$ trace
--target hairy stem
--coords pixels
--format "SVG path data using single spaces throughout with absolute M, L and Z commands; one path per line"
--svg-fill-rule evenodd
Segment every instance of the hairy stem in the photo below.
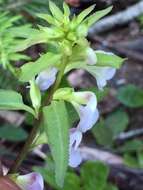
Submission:
M 42 109 L 39 114 L 39 115 L 38 119 L 35 119 L 33 123 L 33 128 L 28 137 L 22 149 L 18 155 L 16 159 L 9 172 L 8 172 L 9 174 L 16 173 L 19 168 L 19 167 L 27 155 L 33 142 L 35 138 L 36 137 L 41 125 L 40 126 L 43 116 Z M 68 59 L 64 58 L 63 59 L 62 63 L 61 68 L 57 76 L 57 78 L 54 84 L 51 88 L 49 94 L 48 92 L 48 96 L 43 102 L 43 106 L 49 105 L 51 103 L 53 96 L 54 92 L 56 91 L 59 86 L 63 76 L 66 65 L 68 61 Z

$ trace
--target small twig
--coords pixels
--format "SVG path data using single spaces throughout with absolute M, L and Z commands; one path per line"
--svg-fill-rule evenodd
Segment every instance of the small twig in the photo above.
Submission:
M 19 126 L 23 123 L 25 119 L 25 115 L 17 112 L 7 111 L 0 111 L 0 118 L 4 119 L 5 121 L 13 125 Z
M 121 157 L 119 156 L 106 151 L 101 150 L 93 148 L 85 147 L 86 146 L 82 147 L 81 146 L 80 151 L 84 160 L 97 160 L 102 161 L 109 164 L 123 164 L 123 161 Z
M 141 1 L 139 2 L 125 10 L 118 13 L 114 15 L 110 16 L 107 17 L 101 20 L 90 28 L 89 33 L 90 35 L 94 35 L 95 33 L 104 32 L 111 29 L 116 26 L 120 26 L 125 24 L 136 18 L 142 14 L 143 14 L 143 1 Z
M 127 132 L 124 132 L 120 133 L 116 138 L 115 136 L 115 140 L 124 141 L 132 138 L 136 138 L 135 137 L 143 135 L 143 128 L 138 129 L 132 130 L 131 130 Z

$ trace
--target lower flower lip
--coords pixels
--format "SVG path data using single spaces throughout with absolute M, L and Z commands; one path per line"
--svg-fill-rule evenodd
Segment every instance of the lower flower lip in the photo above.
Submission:
M 21 188 L 8 177 L 6 176 L 0 176 L 0 190 L 21 190 Z

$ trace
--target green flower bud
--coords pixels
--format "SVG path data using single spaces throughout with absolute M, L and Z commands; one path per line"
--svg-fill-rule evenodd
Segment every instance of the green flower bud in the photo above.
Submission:
M 35 81 L 35 79 L 34 79 L 30 81 L 30 96 L 32 103 L 33 107 L 34 107 L 37 114 L 38 114 L 39 109 L 41 105 L 41 93 L 39 88 Z

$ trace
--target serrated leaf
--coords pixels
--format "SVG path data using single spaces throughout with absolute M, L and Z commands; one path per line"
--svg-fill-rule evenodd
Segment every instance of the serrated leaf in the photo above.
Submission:
M 51 1 L 49 1 L 49 8 L 53 16 L 59 21 L 63 21 L 63 14 L 61 10 L 56 6 L 56 4 Z
M 103 10 L 99 11 L 98 11 L 94 14 L 93 14 L 87 18 L 84 22 L 88 27 L 92 26 L 92 25 L 98 21 L 98 20 L 106 15 L 112 10 L 112 6 L 110 7 L 109 7 Z
M 84 164 L 81 169 L 81 174 L 82 180 L 84 184 L 83 189 L 86 190 L 88 189 L 93 190 L 103 190 L 103 189 L 105 186 L 107 182 L 107 178 L 109 173 L 109 167 L 104 164 L 100 162 L 88 162 Z
M 29 81 L 38 74 L 42 71 L 46 69 L 51 66 L 55 66 L 53 65 L 56 64 L 60 62 L 61 55 L 59 54 L 47 53 L 43 55 L 37 60 L 38 61 L 28 63 L 24 65 L 21 67 L 21 71 L 19 75 L 19 80 L 23 82 L 27 82 Z
M 18 93 L 14 91 L 10 90 L 2 90 L 1 88 L 0 93 L 0 110 L 24 110 L 34 115 L 35 115 L 34 110 L 30 107 L 24 104 L 22 98 L 22 96 Z
M 90 13 L 94 10 L 95 6 L 96 5 L 93 5 L 89 7 L 80 13 L 77 18 L 77 24 L 79 24 L 83 21 L 85 17 L 89 15 L 89 13 Z
M 120 88 L 118 91 L 117 97 L 120 102 L 129 107 L 133 108 L 142 107 L 143 105 L 143 90 L 139 88 L 134 85 L 130 85 L 132 84 L 125 86 Z
M 49 144 L 55 164 L 56 182 L 60 187 L 62 187 L 64 183 L 64 179 L 65 177 L 68 164 L 68 160 L 69 142 L 69 125 L 67 111 L 65 105 L 66 104 L 62 101 L 56 102 L 58 101 L 53 101 L 50 106 L 44 107 L 43 109 L 44 117 L 44 121 L 45 131 L 47 135 Z
M 95 51 L 97 57 L 97 61 L 96 66 L 101 66 L 105 67 L 103 66 L 109 67 L 120 68 L 123 62 L 124 61 L 126 60 L 114 54 L 106 52 L 100 51 Z
M 22 141 L 26 139 L 28 135 L 24 129 L 20 128 L 16 128 L 15 126 L 9 125 L 5 125 L 1 127 L 0 128 L 0 138 L 3 139 L 11 141 L 16 141 L 14 142 L 18 141 Z

